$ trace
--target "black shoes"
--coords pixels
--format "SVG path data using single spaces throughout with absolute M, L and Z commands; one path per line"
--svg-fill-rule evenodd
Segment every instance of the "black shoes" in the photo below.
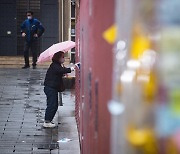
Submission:
M 22 69 L 26 69 L 30 67 L 29 65 L 26 65 L 22 67 Z

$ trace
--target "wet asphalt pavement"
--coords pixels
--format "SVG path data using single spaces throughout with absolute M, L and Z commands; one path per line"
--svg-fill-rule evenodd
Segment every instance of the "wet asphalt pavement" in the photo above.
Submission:
M 63 134 L 67 135 L 71 133 L 73 137 L 77 130 L 74 130 L 74 135 L 71 131 L 67 132 L 60 133 L 60 128 L 67 125 L 68 121 L 73 121 L 70 119 L 66 116 L 63 124 L 63 118 L 58 118 L 63 112 L 61 114 L 57 113 L 55 119 L 55 123 L 58 124 L 58 127 L 51 129 L 46 129 L 42 127 L 44 120 L 44 114 L 46 106 L 46 97 L 43 91 L 43 83 L 46 71 L 46 69 L 24 69 L 26 70 L 16 68 L 10 69 L 1 68 L 0 71 L 0 154 L 8 154 L 12 153 L 23 154 L 56 154 L 60 153 L 63 154 L 63 152 L 60 152 L 61 148 L 61 144 L 57 142 Z M 70 90 L 64 93 L 68 105 L 67 108 L 70 108 L 71 112 L 64 112 L 67 113 L 72 113 L 69 118 L 74 118 L 73 115 L 74 106 L 73 108 L 74 100 L 74 96 Z M 64 153 L 68 153 L 68 150 L 64 149 Z M 74 121 L 73 122 L 72 125 L 76 125 Z M 68 127 L 71 127 L 71 123 Z

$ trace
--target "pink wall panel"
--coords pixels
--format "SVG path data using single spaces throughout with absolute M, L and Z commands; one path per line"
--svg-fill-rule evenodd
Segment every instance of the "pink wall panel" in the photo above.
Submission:
M 114 23 L 114 0 L 84 0 L 80 2 L 80 12 L 78 21 L 76 27 L 76 41 L 77 45 L 76 52 L 76 62 L 81 61 L 81 67 L 80 74 L 76 75 L 76 119 L 77 119 L 80 136 L 80 139 L 83 135 L 81 142 L 81 152 L 84 154 L 109 154 L 110 148 L 110 116 L 109 112 L 107 108 L 107 104 L 111 97 L 111 87 L 112 65 L 112 45 L 109 44 L 103 39 L 102 34 L 104 31 Z

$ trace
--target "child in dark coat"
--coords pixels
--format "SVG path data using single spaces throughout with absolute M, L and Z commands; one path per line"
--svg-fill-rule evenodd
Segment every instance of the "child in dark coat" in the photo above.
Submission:
M 61 92 L 65 90 L 62 78 L 66 73 L 72 73 L 70 72 L 75 70 L 74 69 L 73 67 L 69 68 L 66 68 L 61 65 L 65 62 L 64 55 L 64 53 L 63 52 L 59 52 L 53 55 L 52 62 L 50 66 L 47 71 L 44 83 L 44 91 L 46 95 L 47 99 L 47 107 L 45 113 L 45 121 L 43 125 L 44 127 L 48 128 L 52 128 L 56 126 L 52 121 L 55 115 L 58 108 L 58 92 Z

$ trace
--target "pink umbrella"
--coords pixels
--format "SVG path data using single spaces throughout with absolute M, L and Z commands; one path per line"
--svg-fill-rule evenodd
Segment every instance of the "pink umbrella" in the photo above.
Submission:
M 75 42 L 71 41 L 66 41 L 64 42 L 59 42 L 61 43 L 54 44 L 43 52 L 41 53 L 38 59 L 37 63 L 41 63 L 43 62 L 50 61 L 55 53 L 59 52 L 60 51 L 64 52 L 64 53 L 71 49 L 71 48 L 75 47 Z

